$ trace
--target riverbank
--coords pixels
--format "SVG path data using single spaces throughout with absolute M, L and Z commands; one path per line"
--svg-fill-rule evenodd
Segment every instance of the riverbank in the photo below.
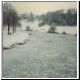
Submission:
M 4 30 L 3 33 L 3 49 L 9 49 L 14 47 L 18 44 L 24 44 L 29 38 L 29 34 L 25 31 L 17 31 L 16 33 L 9 35 L 8 35 L 6 30 Z

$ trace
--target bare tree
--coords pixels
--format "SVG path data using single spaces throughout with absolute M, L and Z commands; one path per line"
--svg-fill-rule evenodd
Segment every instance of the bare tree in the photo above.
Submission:
M 10 27 L 13 26 L 13 33 L 16 32 L 16 26 L 19 22 L 19 17 L 16 11 L 12 5 L 8 3 L 4 3 L 3 6 L 3 25 L 6 26 L 7 24 L 8 28 L 8 36 L 10 32 Z

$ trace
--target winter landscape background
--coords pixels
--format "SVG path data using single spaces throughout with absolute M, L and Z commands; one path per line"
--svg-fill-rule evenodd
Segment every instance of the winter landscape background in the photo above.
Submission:
M 5 78 L 76 78 L 77 76 L 77 3 L 75 2 L 24 2 L 3 2 L 2 8 L 3 18 L 3 27 L 2 25 L 3 31 L 3 42 L 2 65 L 2 77 Z

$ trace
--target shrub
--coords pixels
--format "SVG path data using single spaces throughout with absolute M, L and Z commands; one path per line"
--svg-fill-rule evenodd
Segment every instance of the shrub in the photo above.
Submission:
M 64 30 L 62 33 L 63 34 L 67 34 Z
M 77 36 L 77 33 L 74 35 Z
M 55 24 L 52 23 L 48 32 L 51 33 L 55 33 L 56 32 L 56 28 Z
M 27 26 L 26 29 L 26 31 L 32 31 L 32 28 L 31 30 L 29 26 Z
M 42 22 L 37 25 L 40 27 L 42 26 L 45 25 L 45 22 Z

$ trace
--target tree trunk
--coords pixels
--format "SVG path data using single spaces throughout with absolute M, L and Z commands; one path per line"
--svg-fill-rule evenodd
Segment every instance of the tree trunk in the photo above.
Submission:
M 15 31 L 14 20 L 14 13 L 13 16 L 13 34 Z
M 10 15 L 10 10 L 8 16 L 7 20 L 8 32 L 8 36 L 10 33 L 10 17 L 9 19 Z
M 13 33 L 17 32 L 16 31 L 16 27 L 14 25 L 13 27 Z
M 15 27 L 15 33 L 16 31 L 16 25 Z
M 8 36 L 10 32 L 10 30 L 9 21 L 8 23 Z
M 13 25 L 13 34 L 15 32 L 14 23 Z
M 3 25 L 2 29 L 3 27 L 3 31 L 5 26 Z

